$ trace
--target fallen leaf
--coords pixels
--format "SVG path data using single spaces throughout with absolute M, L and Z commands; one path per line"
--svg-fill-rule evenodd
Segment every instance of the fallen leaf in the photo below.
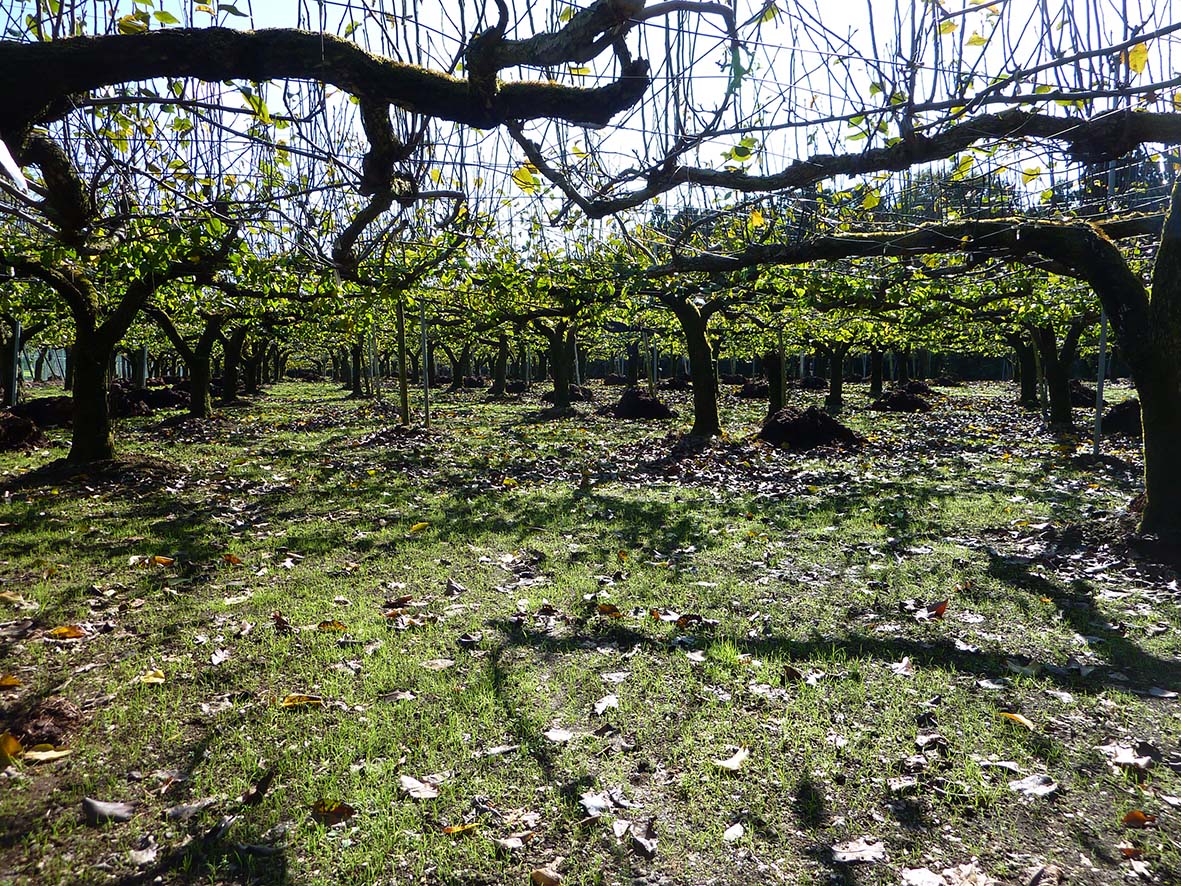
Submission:
M 1032 797 L 1047 797 L 1058 791 L 1059 786 L 1049 775 L 1039 774 L 1034 774 L 1023 779 L 1010 781 L 1009 785 L 1010 791 Z
M 647 860 L 656 858 L 658 841 L 654 826 L 656 818 L 650 818 L 646 825 L 643 833 L 637 833 L 633 826 L 631 833 L 631 845 L 632 849 Z
M 1132 828 L 1142 829 L 1151 824 L 1155 823 L 1157 819 L 1156 815 L 1147 814 L 1140 810 L 1132 810 L 1125 815 L 1122 820 L 1125 826 Z M 26 758 L 29 753 L 26 752 Z
M 942 619 L 949 605 L 949 600 L 946 599 L 935 603 L 928 604 L 914 613 L 914 618 L 919 621 L 928 621 L 934 619 Z
M 890 668 L 895 675 L 900 676 L 913 676 L 915 672 L 913 665 L 908 655 L 899 662 L 890 664 Z
M 331 827 L 349 819 L 356 813 L 355 809 L 346 803 L 329 801 L 322 799 L 313 804 L 311 812 L 313 820 L 326 826 Z
M 22 681 L 14 675 L 0 675 L 0 689 L 11 689 L 16 688 L 22 685 Z
M 150 562 L 154 565 L 164 567 L 173 566 L 176 560 L 172 557 L 162 555 L 151 555 Z
M 25 750 L 22 755 L 24 760 L 35 763 L 42 762 L 52 762 L 66 757 L 72 754 L 72 750 L 67 748 L 56 748 L 50 744 L 37 744 Z
M 229 652 L 223 649 L 217 649 L 210 657 L 211 664 L 214 666 L 218 666 L 226 661 L 231 657 Z
M 426 660 L 420 662 L 421 666 L 429 670 L 436 671 L 441 671 L 452 667 L 455 663 L 453 660 L 444 658 Z
M 1036 729 L 1035 725 L 1027 718 L 1019 713 L 1007 712 L 998 712 L 998 716 L 1019 724 L 1032 731 Z
M 336 619 L 321 621 L 317 626 L 317 630 L 329 632 L 343 632 L 347 630 L 346 624 Z
M 947 882 L 942 875 L 923 867 L 912 869 L 904 868 L 902 872 L 902 886 L 947 886 Z
M 714 758 L 713 763 L 720 768 L 733 772 L 738 771 L 746 760 L 750 757 L 750 753 L 747 748 L 743 747 L 736 751 L 731 757 L 724 760 Z
M 619 700 L 616 694 L 610 694 L 601 698 L 594 704 L 593 708 L 595 716 L 602 716 L 608 709 L 617 709 L 619 706 Z
M 143 868 L 148 867 L 156 862 L 158 853 L 158 846 L 154 838 L 149 834 L 142 842 L 140 848 L 128 850 L 128 856 L 130 861 L 138 867 Z
M 434 786 L 404 774 L 399 776 L 399 782 L 401 789 L 407 793 L 411 798 L 419 800 L 424 800 L 437 798 L 440 794 Z
M 458 835 L 472 832 L 479 827 L 479 822 L 471 822 L 459 825 L 446 826 L 441 829 L 443 833 L 449 835 Z
M 410 527 L 409 532 L 413 534 L 421 532 L 430 527 L 430 523 L 427 521 L 420 521 L 415 523 Z
M 91 798 L 84 798 L 82 802 L 82 809 L 84 820 L 92 826 L 112 821 L 116 822 L 129 821 L 135 814 L 135 805 L 122 802 L 106 802 L 95 800 Z
M 598 604 L 597 610 L 599 614 L 612 618 L 622 618 L 623 614 L 615 604 L 607 602 Z
M 723 832 L 722 839 L 726 842 L 735 842 L 743 837 L 745 832 L 744 826 L 740 823 L 735 823 L 729 827 Z
M 315 695 L 301 694 L 296 693 L 285 696 L 280 703 L 280 706 L 285 708 L 306 707 L 323 707 L 323 698 Z
M 158 669 L 153 669 L 148 671 L 136 678 L 135 682 L 147 685 L 158 685 L 166 682 L 166 678 L 163 672 Z
M 4 732 L 0 737 L 0 769 L 8 767 L 17 758 L 23 753 L 23 747 L 20 741 L 9 732 Z
M 79 639 L 87 636 L 86 631 L 78 625 L 74 624 L 69 624 L 56 627 L 47 632 L 47 636 L 56 640 L 62 640 Z
M 530 877 L 533 886 L 558 886 L 562 881 L 561 876 L 555 871 L 549 868 L 539 868 L 532 871 Z
M 883 842 L 870 842 L 870 838 L 863 838 L 832 846 L 833 862 L 849 864 L 878 862 L 886 859 L 886 851 Z
M 553 727 L 542 734 L 550 741 L 556 743 L 568 743 L 573 737 L 573 733 L 567 730 L 557 727 Z
M 223 560 L 228 564 L 236 566 L 238 565 L 242 565 L 243 561 L 241 558 L 231 553 L 227 553 L 223 555 Z

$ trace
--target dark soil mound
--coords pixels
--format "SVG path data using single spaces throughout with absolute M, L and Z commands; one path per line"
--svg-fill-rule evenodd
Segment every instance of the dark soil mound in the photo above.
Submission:
M 11 414 L 30 420 L 40 428 L 69 426 L 72 422 L 73 412 L 73 402 L 71 396 L 55 396 L 57 397 L 36 398 L 22 402 L 11 408 Z
M 805 390 L 826 390 L 829 386 L 828 380 L 824 378 L 816 376 L 805 376 L 799 380 L 798 385 Z
M 678 376 L 662 381 L 658 384 L 658 388 L 665 390 L 682 391 L 689 390 L 693 387 L 691 381 L 688 377 L 682 376 Z
M 1070 383 L 1070 391 L 1071 405 L 1075 407 L 1085 407 L 1095 408 L 1097 393 L 1095 389 L 1076 379 L 1072 379 Z M 1105 399 L 1102 405 L 1106 405 Z
M 1142 436 L 1141 411 L 1140 401 L 1136 398 L 1132 398 L 1114 405 L 1105 412 L 1102 419 L 1102 430 L 1104 434 L 1124 434 L 1137 437 Z
M 571 384 L 569 388 L 570 398 L 571 402 L 593 402 L 593 393 L 589 387 Z M 554 391 L 550 390 L 542 396 L 542 400 L 546 402 L 553 403 L 555 399 Z
M 152 408 L 188 408 L 190 401 L 190 396 L 186 388 L 154 388 L 136 390 L 136 395 L 148 406 Z
M 931 384 L 940 387 L 965 387 L 965 383 L 961 380 L 952 376 L 938 376 L 931 380 Z
M 139 389 L 119 384 L 111 384 L 109 399 L 110 415 L 115 418 L 151 415 L 153 410 L 145 401 L 145 397 L 149 392 L 145 389 Z
M 812 406 L 802 411 L 792 407 L 786 407 L 769 417 L 758 434 L 759 438 L 778 447 L 796 451 L 801 451 L 832 445 L 860 446 L 864 441 L 853 431 L 822 410 Z
M 759 379 L 745 382 L 738 394 L 738 396 L 745 399 L 769 399 L 770 395 L 770 386 L 768 381 L 763 379 Z
M 504 388 L 505 394 L 524 394 L 527 390 L 527 386 L 525 382 L 520 380 L 507 381 Z
M 37 425 L 30 420 L 8 412 L 0 412 L 0 450 L 7 450 L 33 448 L 46 444 L 46 440 Z
M 483 389 L 489 386 L 488 380 L 481 376 L 464 376 L 461 381 L 461 387 L 465 389 Z
M 751 380 L 741 374 L 722 374 L 719 378 L 720 383 L 730 385 L 745 385 Z
M 637 420 L 666 419 L 674 417 L 674 411 L 644 388 L 631 387 L 624 391 L 619 401 L 614 407 L 610 407 L 608 411 L 617 418 Z
M 624 387 L 628 386 L 628 381 L 626 377 L 615 373 L 610 373 L 604 378 L 603 382 L 604 386 Z
M 904 384 L 899 386 L 899 389 L 913 395 L 928 396 L 934 393 L 930 385 L 923 381 L 919 380 L 911 380 Z
M 870 409 L 877 411 L 900 412 L 929 412 L 932 408 L 930 404 L 921 397 L 902 389 L 895 389 L 885 393 L 871 404 Z
M 311 382 L 322 380 L 323 374 L 313 369 L 289 369 L 285 372 L 285 376 L 290 379 Z
M 70 737 L 86 719 L 77 704 L 61 696 L 50 696 L 39 703 L 23 718 L 10 725 L 10 730 L 27 746 L 45 743 L 56 747 L 69 744 Z

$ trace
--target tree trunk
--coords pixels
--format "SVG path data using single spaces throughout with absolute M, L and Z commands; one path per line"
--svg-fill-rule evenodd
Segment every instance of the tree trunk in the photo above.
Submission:
M 707 318 L 703 316 L 696 306 L 687 302 L 675 302 L 673 309 L 685 335 L 693 393 L 694 420 L 689 435 L 700 437 L 714 437 L 721 435 L 717 381 L 713 363 L 713 352 L 707 334 Z
M 493 382 L 488 394 L 491 397 L 499 397 L 504 395 L 507 378 L 507 369 L 510 350 L 507 335 L 501 332 L 498 337 L 496 354 L 493 364 Z
M 362 361 L 363 343 L 359 336 L 351 346 L 351 383 L 350 396 L 353 398 L 362 398 L 364 394 L 362 387 Z
M 238 390 L 242 353 L 248 329 L 244 326 L 233 330 L 230 335 L 223 343 L 224 366 L 223 375 L 223 386 L 221 404 L 232 404 L 238 402 Z
M 899 385 L 907 384 L 910 380 L 909 360 L 910 356 L 910 348 L 896 350 L 895 355 L 896 380 Z
M 68 392 L 73 390 L 75 371 L 75 362 L 73 356 L 73 346 L 67 346 L 65 349 L 65 360 L 63 389 Z
M 1027 409 L 1036 409 L 1038 405 L 1038 383 L 1037 360 L 1035 349 L 1033 345 L 1019 337 L 1011 340 L 1016 354 L 1016 364 L 1019 381 L 1019 395 L 1018 406 Z
M 465 342 L 457 359 L 453 357 L 452 368 L 452 381 L 447 390 L 448 393 L 455 393 L 462 390 L 464 377 L 470 374 L 471 346 L 470 342 Z
M 869 396 L 875 399 L 881 397 L 883 389 L 883 352 L 879 349 L 875 349 L 870 352 L 870 377 Z
M 78 330 L 73 348 L 74 374 L 72 443 L 67 459 L 71 463 L 82 464 L 115 458 L 108 403 L 109 385 L 108 370 L 113 352 L 113 347 L 103 345 L 94 334 Z
M 771 351 L 764 354 L 762 360 L 769 387 L 769 399 L 767 417 L 769 418 L 785 407 L 785 393 L 782 382 L 783 378 L 781 356 L 778 351 Z
M 1049 397 L 1049 418 L 1050 424 L 1063 430 L 1072 430 L 1073 421 L 1070 386 L 1070 370 L 1074 357 L 1075 348 L 1069 346 L 1069 333 L 1062 346 L 1063 353 L 1059 353 L 1057 338 L 1055 331 L 1049 323 L 1033 328 L 1033 340 L 1038 350 Z
M 568 323 L 560 322 L 545 333 L 549 341 L 549 350 L 552 375 L 555 411 L 562 412 L 569 410 L 571 406 L 570 389 L 572 370 L 571 354 L 567 339 Z
M 844 358 L 848 350 L 848 346 L 838 346 L 829 351 L 829 387 L 825 402 L 826 409 L 835 412 L 839 412 L 843 405 Z
M 640 345 L 636 342 L 630 342 L 627 348 L 626 377 L 628 387 L 639 387 L 641 363 Z

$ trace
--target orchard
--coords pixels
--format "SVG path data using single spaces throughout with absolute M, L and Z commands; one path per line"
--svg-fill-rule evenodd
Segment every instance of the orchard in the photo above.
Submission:
M 1181 6 L 1170 0 L 868 0 L 857 7 L 804 0 L 521 2 L 10 0 L 0 22 L 0 882 L 93 883 L 969 884 L 1170 883 L 1181 879 L 1181 184 Z

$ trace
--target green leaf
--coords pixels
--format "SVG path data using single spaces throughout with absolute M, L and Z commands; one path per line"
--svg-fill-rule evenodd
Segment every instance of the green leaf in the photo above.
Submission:
M 152 12 L 152 17 L 162 24 L 179 24 L 181 21 L 169 12 L 162 10 L 160 11 Z
M 222 3 L 218 7 L 218 11 L 221 12 L 240 17 L 248 17 L 246 13 L 241 12 L 235 5 Z

